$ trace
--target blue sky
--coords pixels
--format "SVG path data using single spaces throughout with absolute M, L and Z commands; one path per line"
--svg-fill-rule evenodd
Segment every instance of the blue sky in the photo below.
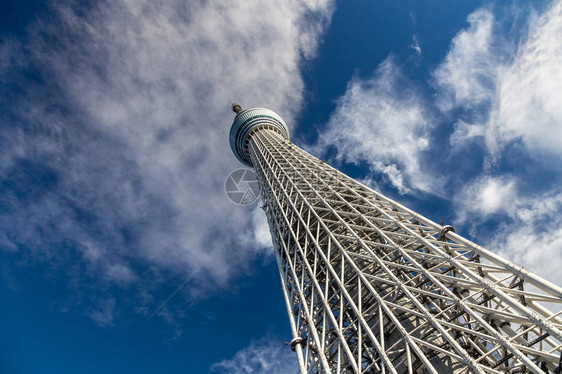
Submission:
M 115 1 L 110 3 L 67 1 L 4 1 L 0 7 L 0 295 L 0 373 L 207 373 L 269 373 L 295 371 L 295 355 L 283 343 L 291 338 L 267 225 L 258 203 L 241 207 L 229 202 L 222 187 L 229 172 L 241 166 L 228 147 L 228 131 L 233 118 L 229 104 L 238 100 L 244 107 L 263 106 L 277 111 L 291 127 L 293 141 L 343 171 L 434 220 L 454 225 L 458 232 L 558 284 L 562 258 L 562 10 L 561 2 L 427 1 L 287 1 L 280 4 L 257 0 L 233 1 L 228 7 L 219 1 Z

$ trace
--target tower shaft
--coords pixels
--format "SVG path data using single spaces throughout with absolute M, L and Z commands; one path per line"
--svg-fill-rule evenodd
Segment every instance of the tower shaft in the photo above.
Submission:
M 453 227 L 439 225 L 355 181 L 291 143 L 276 128 L 262 127 L 248 134 L 247 152 L 257 175 L 272 236 L 293 333 L 292 348 L 297 351 L 301 372 L 459 373 L 554 372 L 559 368 L 562 338 L 560 314 L 549 311 L 562 308 L 562 289 L 454 233 Z

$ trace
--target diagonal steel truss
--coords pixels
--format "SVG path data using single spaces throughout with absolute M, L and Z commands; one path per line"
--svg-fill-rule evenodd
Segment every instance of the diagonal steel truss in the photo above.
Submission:
M 560 372 L 562 340 L 562 289 L 456 234 L 452 227 L 439 225 L 353 180 L 284 139 L 276 129 L 262 127 L 250 134 L 247 149 L 258 178 L 274 244 L 293 335 L 291 347 L 296 351 L 301 372 L 398 373 L 473 373 Z

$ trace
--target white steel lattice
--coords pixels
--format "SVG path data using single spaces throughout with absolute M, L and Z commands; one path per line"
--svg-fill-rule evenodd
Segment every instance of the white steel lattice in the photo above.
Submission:
M 296 351 L 301 372 L 319 373 L 470 373 L 560 372 L 562 341 L 562 312 L 550 312 L 562 309 L 562 289 L 456 234 L 452 227 L 439 225 L 355 181 L 294 145 L 274 126 L 262 126 L 250 131 L 244 150 L 256 171 L 273 240 L 293 334 L 292 348 Z

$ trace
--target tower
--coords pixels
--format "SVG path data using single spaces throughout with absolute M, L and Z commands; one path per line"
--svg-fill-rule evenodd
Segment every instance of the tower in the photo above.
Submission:
M 562 373 L 562 289 L 515 264 L 456 234 L 453 227 L 439 225 L 343 174 L 290 142 L 288 128 L 282 118 L 271 110 L 260 108 L 242 110 L 239 104 L 232 104 L 236 115 L 230 131 L 230 145 L 236 157 L 256 172 L 271 233 L 292 332 L 291 348 L 296 352 L 300 370 L 304 373 L 524 373 Z

